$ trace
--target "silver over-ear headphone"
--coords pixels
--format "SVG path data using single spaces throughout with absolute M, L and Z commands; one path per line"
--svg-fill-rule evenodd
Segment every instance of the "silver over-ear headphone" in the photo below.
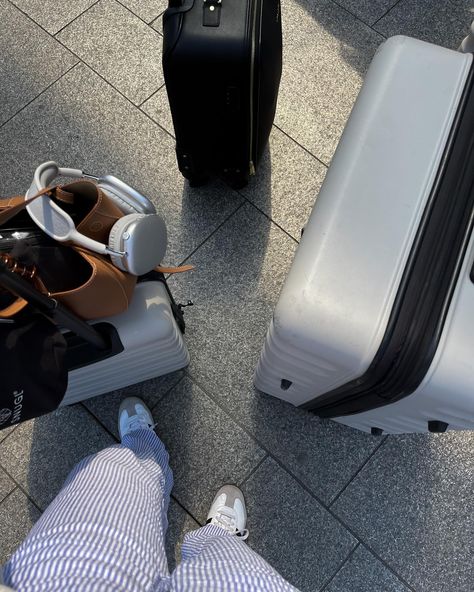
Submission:
M 91 179 L 98 183 L 99 187 L 117 206 L 125 215 L 116 221 L 109 234 L 109 244 L 106 245 L 84 235 L 77 230 L 74 222 L 68 213 L 46 195 L 42 196 L 28 204 L 26 208 L 31 218 L 46 234 L 59 241 L 71 241 L 92 251 L 110 256 L 112 263 L 117 267 L 134 275 L 142 275 L 150 271 L 160 264 L 166 252 L 167 234 L 165 222 L 156 212 L 154 205 L 143 195 L 116 177 L 109 175 L 99 178 L 77 169 L 59 167 L 54 161 L 42 163 L 36 170 L 33 181 L 25 197 L 27 199 L 49 186 L 58 175 Z

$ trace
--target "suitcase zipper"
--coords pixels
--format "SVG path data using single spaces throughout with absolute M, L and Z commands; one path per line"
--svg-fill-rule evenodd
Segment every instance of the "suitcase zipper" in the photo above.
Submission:
M 249 155 L 250 159 L 249 164 L 249 175 L 255 175 L 255 168 L 253 160 L 253 152 L 254 120 L 254 87 L 255 65 L 255 47 L 257 12 L 256 0 L 253 3 L 253 13 L 251 34 L 252 36 L 250 72 L 250 134 Z

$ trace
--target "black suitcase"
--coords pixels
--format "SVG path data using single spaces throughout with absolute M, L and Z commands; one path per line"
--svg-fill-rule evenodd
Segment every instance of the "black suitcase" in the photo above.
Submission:
M 192 185 L 204 184 L 212 174 L 221 176 L 233 187 L 238 188 L 244 186 L 255 169 L 268 140 L 275 113 L 282 63 L 282 38 L 279 0 L 171 0 L 163 18 L 163 68 L 176 137 L 176 150 L 179 169 Z

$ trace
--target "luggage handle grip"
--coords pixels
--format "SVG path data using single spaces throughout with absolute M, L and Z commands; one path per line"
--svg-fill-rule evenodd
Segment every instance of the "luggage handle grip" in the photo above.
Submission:
M 203 0 L 203 26 L 208 27 L 218 27 L 220 24 L 220 16 L 221 10 L 222 0 Z

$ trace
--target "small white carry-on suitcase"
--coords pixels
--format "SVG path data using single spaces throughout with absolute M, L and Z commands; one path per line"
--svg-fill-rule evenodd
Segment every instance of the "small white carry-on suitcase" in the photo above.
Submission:
M 137 283 L 131 305 L 124 313 L 91 323 L 92 328 L 99 329 L 99 334 L 106 337 L 108 345 L 105 349 L 93 348 L 87 340 L 72 333 L 66 335 L 68 341 L 67 360 L 69 368 L 68 387 L 61 405 L 67 405 L 117 389 L 172 372 L 185 367 L 189 364 L 189 354 L 182 336 L 184 325 L 181 311 L 174 301 L 163 277 L 158 273 L 155 278 Z
M 474 115 L 473 56 L 400 36 L 386 41 L 375 55 L 311 215 L 278 302 L 255 375 L 257 389 L 339 422 L 371 433 L 442 432 L 448 429 L 474 429 L 474 239 L 472 234 L 474 205 Z

